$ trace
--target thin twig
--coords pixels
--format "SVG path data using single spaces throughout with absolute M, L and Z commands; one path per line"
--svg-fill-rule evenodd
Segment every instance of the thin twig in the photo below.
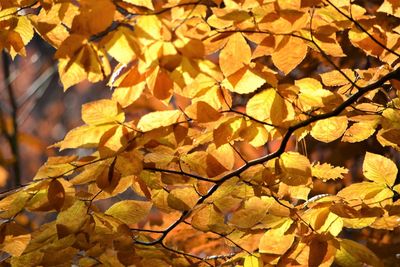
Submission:
M 17 119 L 18 107 L 15 95 L 14 90 L 11 83 L 6 83 L 9 100 L 11 107 L 11 115 L 13 130 L 12 128 L 12 133 L 9 133 L 8 140 L 14 158 L 12 166 L 13 167 L 15 186 L 19 186 L 21 184 L 20 163 L 19 145 L 18 130 L 18 123 Z M 2 54 L 3 64 L 3 68 L 4 78 L 6 82 L 9 80 L 10 74 L 10 67 L 11 63 L 10 62 L 9 56 L 4 50 Z

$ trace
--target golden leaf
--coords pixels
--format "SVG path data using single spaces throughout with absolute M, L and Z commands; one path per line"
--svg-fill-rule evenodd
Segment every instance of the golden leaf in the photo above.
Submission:
M 244 258 L 244 263 L 243 267 L 261 267 L 265 265 L 262 263 L 262 259 L 258 257 L 251 255 L 249 255 Z
M 310 78 L 303 78 L 303 79 L 295 81 L 295 85 L 300 88 L 300 92 L 299 99 L 302 106 L 306 107 L 306 110 L 313 109 L 320 107 L 324 107 L 328 101 L 335 98 L 332 92 L 328 90 L 322 88 L 322 86 L 320 82 L 314 79 Z
M 248 102 L 246 106 L 246 113 L 250 116 L 258 120 L 267 122 L 278 125 L 282 125 L 286 120 L 291 119 L 294 115 L 293 107 L 278 94 L 273 88 L 269 88 L 253 96 Z M 279 110 L 279 112 L 275 111 Z
M 346 130 L 348 122 L 348 120 L 346 116 L 339 116 L 337 117 L 333 117 L 321 120 L 316 122 L 311 131 L 311 136 L 316 139 L 323 142 L 328 143 L 333 141 L 341 137 Z
M 112 23 L 114 18 L 114 14 L 116 10 L 115 6 L 111 0 L 86 0 L 81 3 L 80 8 L 80 14 L 75 17 L 72 23 L 72 32 L 81 34 L 86 35 L 91 35 L 99 33 L 107 29 Z
M 55 147 L 60 147 L 60 151 L 69 148 L 79 148 L 77 147 L 85 148 L 89 148 L 96 147 L 100 141 L 100 140 L 104 133 L 116 126 L 108 123 L 104 125 L 88 125 L 78 127 L 68 132 L 63 141 L 61 141 L 53 145 Z
M 178 188 L 171 190 L 171 191 L 167 198 L 168 204 L 171 208 L 182 211 L 189 210 L 194 207 L 199 197 L 199 196 L 196 191 L 193 187 L 187 187 L 183 188 Z
M 348 267 L 368 265 L 370 266 L 379 267 L 383 266 L 382 262 L 379 259 L 373 252 L 366 247 L 354 241 L 347 239 L 341 239 L 340 242 L 340 249 L 337 250 L 335 257 L 335 262 L 344 267 Z
M 260 241 L 259 245 L 259 249 L 260 253 L 265 253 L 269 254 L 282 255 L 292 246 L 294 239 L 295 236 L 291 234 L 287 234 L 287 235 L 279 229 L 270 229 L 263 235 Z
M 117 124 L 119 123 L 123 123 L 125 119 L 124 113 L 122 112 L 121 108 L 116 101 L 111 100 L 107 99 L 100 100 L 87 103 L 82 106 L 82 119 L 86 124 L 91 125 L 100 125 L 109 123 L 113 123 Z
M 241 33 L 235 33 L 230 36 L 227 43 L 223 49 L 222 49 L 219 57 L 219 61 L 221 69 L 226 78 L 228 77 L 249 64 L 251 59 L 251 51 L 249 46 L 244 38 Z
M 341 167 L 337 167 L 330 165 L 332 164 L 326 163 L 321 164 L 318 162 L 312 165 L 312 176 L 324 180 L 328 180 L 333 179 L 333 180 L 337 179 L 341 179 L 343 178 L 343 174 L 347 174 L 348 173 L 348 169 Z
M 192 218 L 191 223 L 193 227 L 202 231 L 211 231 L 209 230 L 215 231 L 221 233 L 226 232 L 229 228 L 224 222 L 224 215 L 220 212 L 218 211 L 214 205 L 210 204 L 202 207 L 194 212 Z
M 16 257 L 21 256 L 31 240 L 31 235 L 29 234 L 26 234 L 22 235 L 17 235 L 15 236 L 11 235 L 7 235 L 2 243 L 0 247 L 0 251 L 1 250 L 10 254 L 11 255 Z
M 250 228 L 259 222 L 265 217 L 271 203 L 266 203 L 262 198 L 256 197 L 252 197 L 245 202 L 243 207 L 237 211 L 233 213 L 232 220 L 231 218 L 230 223 L 240 228 Z
M 135 59 L 136 55 L 140 52 L 137 42 L 134 38 L 133 31 L 132 31 L 125 27 L 118 27 L 118 29 L 114 31 L 108 36 L 103 39 L 104 45 L 107 52 L 114 58 L 119 62 L 123 64 L 127 64 Z
M 206 102 L 202 101 L 199 101 L 192 104 L 192 105 L 185 109 L 185 113 L 191 118 L 201 123 L 206 123 L 218 120 L 222 115 L 216 110 Z
M 134 224 L 139 222 L 147 217 L 149 213 L 153 203 L 143 201 L 129 200 L 125 200 L 116 203 L 106 210 L 105 214 L 110 215 L 129 225 L 130 224 Z
M 308 158 L 296 152 L 284 152 L 280 157 L 279 161 L 279 166 L 281 169 L 281 179 L 283 183 L 294 186 L 305 185 L 310 181 L 311 175 L 311 165 Z M 277 170 L 274 172 L 277 173 Z
M 349 201 L 352 200 L 361 200 L 370 205 L 373 206 L 373 204 L 379 203 L 385 200 L 389 199 L 393 196 L 393 192 L 388 188 L 387 188 L 386 184 L 381 183 L 365 182 L 355 183 L 342 189 L 342 190 L 337 193 L 337 196 L 342 197 Z
M 89 216 L 87 214 L 87 208 L 84 202 L 77 200 L 72 206 L 65 210 L 61 211 L 58 215 L 56 220 L 57 228 L 57 233 L 60 239 L 61 238 L 74 233 L 77 233 L 85 223 L 89 220 Z M 72 217 L 75 220 L 71 220 Z
M 363 141 L 370 137 L 375 131 L 378 124 L 376 120 L 372 120 L 370 121 L 363 121 L 357 122 L 351 125 L 346 131 L 343 135 L 342 140 L 342 141 L 347 142 L 353 143 Z
M 304 42 L 304 41 L 299 38 L 291 37 L 284 37 L 281 41 L 272 55 L 272 60 L 275 66 L 285 74 L 285 75 L 289 73 L 302 62 L 306 55 L 308 50 L 308 46 Z
M 398 171 L 397 167 L 393 161 L 383 156 L 373 153 L 367 152 L 364 159 L 363 166 L 363 173 L 366 178 L 377 183 L 384 183 L 390 187 L 394 185 Z
M 182 115 L 181 111 L 177 110 L 168 110 L 164 111 L 157 111 L 149 113 L 143 116 L 142 116 L 137 125 L 138 129 L 145 132 L 150 131 L 157 128 L 171 125 L 177 122 L 178 120 Z
M 329 86 L 340 86 L 348 84 L 352 81 L 355 82 L 355 75 L 353 70 L 349 69 L 341 69 L 341 70 L 344 74 L 344 75 L 337 70 L 332 70 L 334 71 L 327 72 L 320 74 L 320 76 L 324 85 Z M 344 76 L 345 74 L 350 80 L 350 81 Z
M 232 92 L 242 94 L 246 94 L 251 93 L 255 91 L 264 84 L 265 84 L 266 80 L 259 74 L 250 68 L 246 67 L 243 67 L 233 74 L 228 77 L 222 81 L 222 85 L 227 89 Z

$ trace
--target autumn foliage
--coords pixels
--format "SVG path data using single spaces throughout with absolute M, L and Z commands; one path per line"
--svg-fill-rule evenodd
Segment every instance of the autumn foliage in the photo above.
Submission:
M 225 266 L 261 267 L 268 266 L 398 266 L 398 254 L 380 255 L 368 243 L 370 237 L 354 233 L 384 231 L 394 245 L 393 239 L 400 226 L 400 187 L 395 155 L 400 149 L 400 3 L 396 0 L 368 1 L 324 0 L 52 0 L 0 0 L 0 46 L 13 58 L 27 54 L 25 48 L 35 34 L 54 47 L 60 80 L 65 91 L 86 80 L 92 83 L 104 81 L 113 96 L 84 104 L 80 113 L 84 125 L 70 130 L 62 140 L 52 146 L 65 154 L 49 158 L 30 182 L 0 194 L 0 247 L 4 266 Z M 363 154 L 360 163 L 352 166 L 355 170 L 307 154 L 307 142 L 343 144 L 369 141 L 388 149 L 385 155 L 370 150 Z M 21 214 L 33 219 L 36 213 L 46 217 L 40 223 L 23 226 L 18 219 Z M 364 180 L 342 181 L 351 171 L 360 173 Z M 6 127 L 0 123 L 0 131 L 11 137 Z

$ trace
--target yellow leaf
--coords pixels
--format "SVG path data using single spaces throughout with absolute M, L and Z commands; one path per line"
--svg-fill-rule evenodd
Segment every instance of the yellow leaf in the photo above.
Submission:
M 370 120 L 372 121 L 363 121 L 357 122 L 350 126 L 343 135 L 342 140 L 342 141 L 347 142 L 353 143 L 363 141 L 370 137 L 375 131 L 378 123 L 374 120 Z
M 279 186 L 278 196 L 282 198 L 286 197 L 284 196 L 288 196 L 291 198 L 301 199 L 306 201 L 308 198 L 309 193 L 311 190 L 312 189 L 308 187 L 303 185 L 297 186 L 290 186 L 284 183 L 280 183 Z
M 371 55 L 376 57 L 381 55 L 385 51 L 383 47 L 369 37 L 370 35 L 374 37 L 380 44 L 387 45 L 388 40 L 384 30 L 380 27 L 374 26 L 366 29 L 369 35 L 357 27 L 355 26 L 348 32 L 348 36 L 351 42 L 354 46 L 362 49 L 367 55 Z
M 123 123 L 125 119 L 125 116 L 117 102 L 113 100 L 107 99 L 103 99 L 101 100 L 95 101 L 87 103 L 82 106 L 82 119 L 86 124 L 91 125 L 100 125 L 110 123 Z
M 249 64 L 251 59 L 251 52 L 250 48 L 245 39 L 241 33 L 235 33 L 230 36 L 227 43 L 223 49 L 222 49 L 219 57 L 219 61 L 221 69 L 225 77 L 228 77 Z
M 391 215 L 393 216 L 383 216 L 379 218 L 375 217 L 369 218 L 371 223 L 365 226 L 363 224 L 363 227 L 370 226 L 373 228 L 378 229 L 382 229 L 394 231 L 393 230 L 399 227 L 400 220 L 400 216 L 396 215 Z
M 127 224 L 134 224 L 139 222 L 147 217 L 153 204 L 150 202 L 131 200 L 123 200 L 125 201 L 120 201 L 116 203 L 108 209 L 105 213 L 106 215 L 110 215 L 118 219 Z
M 61 3 L 55 3 L 48 9 L 42 8 L 38 15 L 30 16 L 30 19 L 35 28 L 35 29 L 40 36 L 48 42 L 55 47 L 60 47 L 61 43 L 67 38 L 69 34 L 66 26 L 70 29 L 72 22 L 73 18 L 79 13 L 79 8 L 72 3 L 68 2 Z
M 311 177 L 311 165 L 308 158 L 296 152 L 284 152 L 280 157 L 279 162 L 279 166 L 281 169 L 281 179 L 283 183 L 294 186 L 304 185 L 308 183 Z M 278 173 L 278 170 L 276 168 L 275 173 Z
M 15 236 L 11 235 L 7 235 L 4 240 L 0 248 L 0 250 L 1 250 L 10 254 L 15 257 L 21 256 L 25 249 L 28 245 L 31 240 L 31 235 L 29 234 L 25 234 L 23 235 L 19 235 Z
M 249 255 L 244 258 L 244 266 L 242 267 L 263 267 L 262 259 L 252 255 Z
M 295 81 L 295 85 L 300 88 L 300 92 L 299 99 L 302 105 L 308 109 L 314 109 L 318 107 L 324 107 L 330 99 L 335 99 L 333 93 L 328 90 L 322 88 L 322 86 L 320 82 L 312 78 L 303 78 L 303 79 Z
M 324 207 L 320 208 L 316 208 L 307 210 L 301 217 L 306 221 L 319 233 L 330 232 L 333 236 L 337 236 L 341 231 L 343 227 L 343 219 L 334 213 L 330 211 L 330 207 Z
M 311 136 L 320 141 L 327 143 L 331 142 L 341 137 L 346 130 L 348 122 L 347 117 L 345 116 L 339 116 L 337 117 L 333 117 L 321 120 L 316 122 L 311 131 Z
M 146 44 L 146 42 L 151 42 L 154 40 L 160 40 L 161 38 L 161 33 L 162 24 L 158 16 L 152 15 L 148 15 L 150 16 L 141 16 L 137 19 L 137 23 L 135 28 L 135 32 L 136 32 L 138 37 L 142 39 L 145 43 L 143 44 Z
M 337 193 L 337 196 L 342 197 L 349 201 L 352 200 L 361 200 L 367 204 L 371 203 L 370 205 L 378 203 L 392 197 L 394 193 L 388 188 L 387 188 L 386 184 L 381 183 L 365 182 L 355 183 L 342 189 L 342 190 Z
M 299 38 L 291 37 L 284 37 L 272 55 L 272 60 L 275 66 L 285 74 L 289 73 L 302 62 L 306 55 L 308 50 L 308 48 L 304 41 Z
M 343 174 L 347 174 L 348 172 L 347 168 L 333 166 L 328 163 L 325 163 L 321 164 L 318 162 L 312 166 L 312 176 L 324 180 L 328 180 L 333 179 L 333 180 L 337 179 L 341 179 L 343 178 Z
M 105 48 L 108 53 L 119 62 L 123 64 L 127 64 L 133 60 L 138 52 L 140 51 L 135 39 L 132 31 L 125 27 L 118 27 L 117 30 L 111 32 L 110 36 L 107 36 L 105 40 L 104 39 L 105 44 Z
M 10 218 L 14 216 L 20 212 L 22 210 L 23 210 L 26 204 L 32 197 L 30 194 L 24 191 L 20 191 L 16 193 L 9 196 L 5 198 L 0 201 L 0 218 L 4 219 L 6 218 Z
M 263 235 L 260 241 L 259 245 L 259 249 L 260 253 L 265 253 L 269 254 L 282 255 L 292 246 L 294 239 L 294 235 L 290 234 L 285 235 L 280 229 L 270 229 Z
M 374 223 L 377 219 L 377 217 L 362 217 L 360 218 L 342 218 L 343 220 L 343 226 L 349 228 L 357 229 L 361 229 L 369 226 Z
M 196 203 L 199 197 L 199 196 L 194 188 L 195 187 L 187 187 L 185 188 L 178 188 L 171 190 L 170 194 L 168 196 L 168 204 L 171 208 L 183 211 L 188 210 L 190 210 Z
M 76 32 L 85 35 L 91 35 L 99 33 L 107 29 L 112 23 L 114 18 L 114 14 L 116 10 L 115 6 L 111 0 L 84 0 L 80 5 L 80 13 L 74 19 L 72 23 L 72 32 Z
M 215 145 L 210 145 L 207 151 L 207 152 L 215 158 L 225 169 L 229 170 L 233 169 L 235 160 L 235 153 L 236 153 L 232 147 L 228 144 L 224 144 L 217 148 L 213 146 Z
M 233 224 L 240 228 L 250 228 L 259 222 L 265 217 L 269 207 L 271 203 L 267 203 L 262 199 L 258 197 L 252 197 L 245 202 L 243 207 L 237 211 L 233 213 L 232 219 L 229 222 Z
M 335 261 L 336 263 L 343 267 L 366 266 L 383 267 L 381 260 L 370 250 L 366 247 L 354 241 L 347 239 L 342 239 L 340 242 L 340 249 L 336 250 Z
M 123 0 L 124 2 L 129 3 L 134 5 L 139 6 L 145 7 L 151 10 L 154 10 L 154 6 L 153 5 L 152 0 Z
M 293 108 L 290 104 L 285 101 L 273 88 L 269 88 L 253 96 L 247 103 L 246 108 L 246 112 L 249 116 L 253 117 L 258 120 L 267 122 L 278 125 L 282 125 L 285 121 L 292 118 L 294 113 Z M 279 112 L 275 111 L 279 110 Z
M 382 146 L 389 146 L 393 147 L 397 150 L 400 150 L 400 129 L 390 129 L 384 130 L 386 129 L 380 129 L 377 134 L 377 139 Z
M 58 69 L 61 81 L 65 90 L 74 85 L 77 84 L 86 79 L 87 76 L 84 67 L 79 63 L 82 59 L 84 52 L 83 50 L 80 50 L 73 62 L 67 59 L 59 59 Z
M 137 125 L 138 129 L 145 132 L 150 131 L 157 128 L 162 127 L 168 126 L 173 124 L 176 123 L 181 116 L 181 112 L 178 110 L 167 110 L 165 111 L 157 111 L 146 114 L 147 115 L 142 116 Z
M 238 71 L 233 74 L 222 81 L 223 86 L 230 91 L 241 94 L 246 94 L 251 93 L 255 91 L 264 84 L 265 84 L 266 80 L 254 71 L 247 67 L 243 67 Z
M 102 158 L 110 157 L 118 153 L 122 152 L 122 150 L 126 148 L 129 140 L 132 135 L 132 131 L 128 128 L 123 125 L 117 125 L 112 128 L 103 134 L 99 142 L 98 149 L 99 153 Z
M 71 174 L 74 168 L 72 164 L 72 160 L 73 161 L 78 157 L 74 156 L 67 156 L 63 157 L 62 156 L 58 157 L 50 157 L 45 164 L 40 167 L 35 176 L 33 179 L 36 180 L 36 179 L 40 179 L 52 177 L 54 178 L 58 176 L 67 175 Z
M 60 147 L 60 151 L 68 148 L 79 148 L 77 147 L 87 148 L 96 147 L 100 141 L 100 140 L 104 133 L 116 126 L 108 123 L 104 125 L 90 125 L 78 127 L 68 132 L 63 141 L 61 141 L 53 145 L 55 147 Z
M 227 226 L 224 221 L 224 215 L 215 208 L 214 205 L 210 204 L 208 205 L 200 208 L 193 212 L 193 216 L 191 221 L 191 225 L 195 228 L 205 232 L 210 230 L 215 231 L 220 233 L 227 232 L 228 227 Z
M 394 185 L 398 171 L 397 167 L 393 161 L 383 156 L 373 153 L 367 152 L 364 159 L 363 166 L 363 173 L 365 177 L 369 180 L 379 183 L 384 183 L 390 187 Z
M 102 161 L 98 163 L 94 163 L 87 166 L 86 166 L 82 172 L 75 176 L 70 180 L 71 183 L 75 185 L 85 184 L 91 182 L 96 181 L 97 177 L 105 170 L 108 168 L 111 162 L 111 159 L 109 160 Z
M 65 39 L 54 56 L 59 59 L 59 65 L 58 67 L 60 78 L 65 90 L 74 85 L 86 79 L 93 83 L 104 79 L 110 72 L 110 68 L 108 60 L 103 51 L 98 49 L 94 44 L 88 41 L 87 36 L 76 34 L 72 34 L 67 38 Z
M 192 105 L 185 109 L 185 113 L 191 118 L 201 123 L 205 123 L 215 121 L 219 119 L 222 115 L 216 110 L 206 102 L 202 101 L 199 101 L 192 104 Z
M 349 81 L 343 74 L 336 70 L 332 70 L 334 71 L 327 72 L 320 74 L 320 76 L 324 85 L 329 86 L 340 86 L 345 85 L 350 83 Z M 346 76 L 352 81 L 355 81 L 355 75 L 353 70 L 349 69 L 341 69 Z
M 119 72 L 124 69 L 124 65 L 115 68 L 114 72 L 110 81 L 110 86 L 117 87 L 113 92 L 112 99 L 118 102 L 124 108 L 130 105 L 140 97 L 142 93 L 146 86 L 145 75 L 139 73 L 137 65 L 132 66 L 128 71 L 124 73 L 119 76 Z M 117 75 L 119 77 L 112 78 Z
M 65 237 L 65 236 L 76 233 L 81 230 L 81 228 L 88 219 L 89 221 L 89 217 L 87 214 L 87 207 L 83 201 L 76 200 L 72 206 L 65 210 L 59 213 L 56 220 L 57 226 L 57 231 L 59 238 Z M 75 218 L 72 221 L 71 218 Z

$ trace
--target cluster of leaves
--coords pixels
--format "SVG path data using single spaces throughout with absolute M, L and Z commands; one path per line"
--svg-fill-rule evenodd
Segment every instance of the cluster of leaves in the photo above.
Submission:
M 85 80 L 92 82 L 107 80 L 113 97 L 88 103 L 82 106 L 83 126 L 73 129 L 54 148 L 79 150 L 79 155 L 51 157 L 39 170 L 31 183 L 2 194 L 0 217 L 4 220 L 0 227 L 0 249 L 10 255 L 4 260 L 13 266 L 69 266 L 73 263 L 82 266 L 171 266 L 220 265 L 253 266 L 276 265 L 329 266 L 335 262 L 341 266 L 382 265 L 378 257 L 366 247 L 346 237 L 343 230 L 368 228 L 392 230 L 400 226 L 400 202 L 393 199 L 400 193 L 400 185 L 395 184 L 398 169 L 391 159 L 372 153 L 365 154 L 362 169 L 365 181 L 348 185 L 335 194 L 311 196 L 314 182 L 341 179 L 348 169 L 326 163 L 311 163 L 305 153 L 286 150 L 289 140 L 299 142 L 309 135 L 322 143 L 337 141 L 353 143 L 375 138 L 381 145 L 400 150 L 399 50 L 400 44 L 400 4 L 393 0 L 385 0 L 375 13 L 368 12 L 362 4 L 339 0 L 121 0 L 40 0 L 2 0 L 0 15 L 0 48 L 7 50 L 12 57 L 25 54 L 25 47 L 35 32 L 55 48 L 60 78 L 65 90 Z M 18 224 L 14 218 L 25 212 L 47 212 L 52 219 L 30 231 Z M 264 147 L 273 142 L 279 142 L 276 150 L 256 158 L 248 158 L 240 148 L 245 145 L 257 148 Z M 142 100 L 158 101 L 157 110 L 149 110 L 144 114 L 130 116 L 126 111 Z M 308 62 L 325 60 L 330 66 L 313 75 L 301 72 Z M 343 48 L 348 46 L 360 50 L 368 63 L 363 65 Z M 351 64 L 347 69 L 337 65 L 338 59 L 349 57 Z M 135 191 L 135 199 L 120 199 L 127 190 Z

